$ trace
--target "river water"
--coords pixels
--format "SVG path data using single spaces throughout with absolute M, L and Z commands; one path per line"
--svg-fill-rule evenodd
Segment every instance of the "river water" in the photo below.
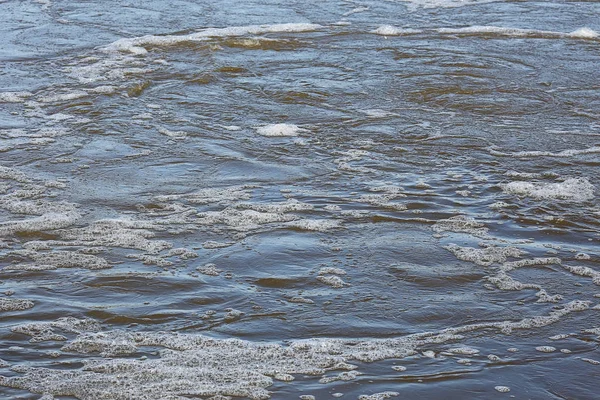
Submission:
M 600 2 L 436 0 L 386 1 L 137 1 L 2 0 L 0 12 L 0 397 L 10 399 L 322 399 L 596 399 L 600 370 L 600 80 Z

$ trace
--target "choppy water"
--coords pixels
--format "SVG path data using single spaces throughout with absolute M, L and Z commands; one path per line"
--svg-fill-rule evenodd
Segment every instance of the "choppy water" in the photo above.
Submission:
M 225 399 L 229 398 L 320 399 L 448 398 L 595 399 L 600 368 L 600 207 L 597 199 L 600 182 L 600 2 L 509 2 L 446 0 L 305 2 L 261 1 L 101 1 L 96 2 L 0 0 L 0 396 L 5 399 Z

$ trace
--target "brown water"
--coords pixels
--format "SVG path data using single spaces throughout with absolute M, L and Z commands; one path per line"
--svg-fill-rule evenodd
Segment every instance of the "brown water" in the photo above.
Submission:
M 299 2 L 139 2 L 0 1 L 0 369 L 0 397 L 19 399 L 223 399 L 227 398 L 320 399 L 448 398 L 595 399 L 600 368 L 600 209 L 598 201 L 600 138 L 600 2 L 383 1 Z

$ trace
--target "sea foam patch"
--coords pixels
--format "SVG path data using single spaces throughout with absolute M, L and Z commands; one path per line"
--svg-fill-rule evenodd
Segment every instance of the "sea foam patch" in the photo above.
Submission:
M 502 190 L 506 193 L 516 195 L 522 197 L 529 197 L 542 200 L 564 200 L 578 202 L 588 201 L 594 198 L 595 187 L 591 184 L 587 178 L 568 178 L 561 182 L 550 183 L 522 181 L 516 181 L 501 185 Z
M 119 39 L 104 48 L 105 51 L 116 51 L 132 53 L 138 55 L 142 55 L 147 53 L 145 46 L 165 46 L 176 45 L 180 43 L 206 40 L 211 38 L 262 34 L 271 33 L 293 33 L 315 31 L 322 28 L 321 25 L 309 23 L 287 23 L 283 24 L 257 25 L 205 29 L 195 33 L 186 35 L 167 35 L 163 36 L 149 35 L 139 37 Z
M 326 374 L 330 371 L 340 371 L 335 380 L 353 379 L 360 374 L 359 367 L 352 362 L 369 363 L 389 359 L 405 358 L 421 351 L 434 352 L 425 348 L 448 342 L 461 340 L 466 332 L 494 329 L 507 333 L 517 329 L 533 329 L 556 323 L 566 315 L 587 310 L 590 303 L 573 301 L 547 315 L 533 317 L 515 321 L 484 322 L 393 338 L 375 339 L 341 339 L 315 338 L 291 341 L 286 344 L 275 342 L 255 342 L 237 339 L 218 339 L 196 334 L 115 330 L 99 330 L 95 321 L 64 318 L 54 322 L 23 325 L 14 331 L 31 336 L 36 341 L 66 342 L 61 350 L 81 357 L 83 367 L 69 370 L 34 366 L 31 362 L 11 367 L 17 376 L 0 376 L 0 386 L 16 388 L 47 395 L 73 396 L 83 400 L 105 398 L 124 400 L 132 398 L 149 399 L 174 399 L 191 397 L 232 396 L 254 399 L 269 399 L 271 394 L 268 390 L 275 380 L 290 381 L 295 375 L 320 376 L 328 382 Z M 366 398 L 382 399 L 395 396 L 396 392 L 383 392 Z M 130 356 L 160 348 L 154 358 Z M 67 336 L 76 333 L 70 341 Z
M 521 37 L 544 38 L 552 39 L 553 38 L 597 39 L 600 35 L 596 32 L 588 27 L 583 27 L 570 32 L 565 32 L 531 29 L 495 26 L 482 25 L 480 26 L 471 26 L 459 28 L 438 28 L 437 31 L 442 34 L 465 35 L 488 35 L 512 37 Z
M 293 137 L 298 135 L 303 132 L 307 132 L 307 130 L 294 124 L 280 123 L 278 124 L 272 124 L 261 126 L 255 129 L 258 135 L 269 137 Z

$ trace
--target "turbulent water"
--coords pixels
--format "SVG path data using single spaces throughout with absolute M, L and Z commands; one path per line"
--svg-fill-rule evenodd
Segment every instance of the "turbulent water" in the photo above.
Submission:
M 0 397 L 8 399 L 362 399 L 595 399 L 600 371 L 600 125 L 600 1 L 413 0 L 409 1 L 139 1 L 1 0 L 0 13 Z

